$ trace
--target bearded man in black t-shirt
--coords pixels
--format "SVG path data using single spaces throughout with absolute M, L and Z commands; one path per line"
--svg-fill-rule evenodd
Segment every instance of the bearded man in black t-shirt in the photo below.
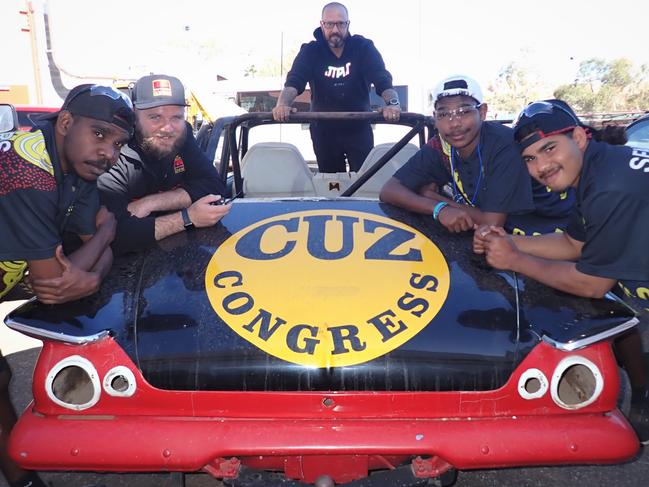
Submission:
M 401 109 L 397 92 L 393 87 L 391 74 L 387 70 L 381 55 L 371 40 L 359 35 L 351 35 L 349 31 L 350 23 L 347 8 L 339 2 L 331 2 L 324 6 L 320 26 L 313 33 L 315 40 L 303 44 L 288 73 L 284 87 L 273 110 L 273 116 L 276 121 L 285 122 L 296 109 L 291 106 L 296 97 L 304 92 L 307 82 L 311 90 L 311 111 L 334 112 L 370 112 L 370 84 L 374 85 L 377 94 L 381 95 L 386 105 L 382 110 L 385 121 L 399 121 Z M 374 144 L 372 129 L 368 121 L 322 121 L 310 123 L 310 130 L 315 154 L 320 172 L 327 173 L 345 172 L 347 162 L 351 171 L 358 171 Z

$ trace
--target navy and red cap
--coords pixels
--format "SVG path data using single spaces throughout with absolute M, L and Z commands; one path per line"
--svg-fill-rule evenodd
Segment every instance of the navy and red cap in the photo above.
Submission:
M 577 127 L 585 127 L 568 104 L 561 100 L 554 99 L 531 103 L 519 114 L 514 124 L 514 137 L 521 151 L 538 141 L 542 139 L 550 136 L 568 132 L 573 130 Z
M 111 123 L 126 131 L 131 136 L 133 135 L 135 118 L 131 101 L 125 94 L 111 87 L 93 84 L 83 84 L 75 87 L 68 93 L 60 110 L 49 115 L 40 118 L 43 119 L 56 119 L 62 111 L 67 111 L 74 115 L 82 116 Z

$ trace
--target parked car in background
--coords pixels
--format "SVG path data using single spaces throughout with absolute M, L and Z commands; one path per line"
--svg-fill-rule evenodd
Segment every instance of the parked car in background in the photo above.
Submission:
M 6 104 L 2 103 L 4 104 L 0 104 L 0 133 L 6 133 L 15 131 L 18 125 L 18 119 L 16 111 L 14 106 L 10 104 Z
M 326 486 L 362 481 L 364 486 L 452 485 L 457 470 L 536 465 L 618 463 L 635 457 L 639 440 L 617 405 L 621 379 L 610 341 L 639 323 L 633 311 L 612 295 L 604 299 L 585 299 L 559 292 L 511 272 L 496 271 L 471 251 L 470 234 L 450 234 L 431 218 L 379 203 L 373 179 L 389 177 L 411 151 L 426 142 L 434 129 L 430 117 L 404 113 L 400 120 L 408 133 L 394 145 L 371 153 L 359 174 L 317 175 L 291 143 L 263 142 L 249 147 L 250 131 L 273 122 L 269 112 L 230 117 L 198 134 L 211 159 L 220 146 L 219 171 L 235 198 L 231 212 L 216 226 L 173 235 L 148 251 L 118 259 L 98 294 L 72 303 L 45 306 L 31 300 L 5 319 L 10 328 L 44 340 L 33 378 L 33 400 L 12 432 L 9 453 L 24 468 L 44 470 L 207 472 L 231 485 L 280 485 L 276 477 Z M 335 115 L 312 113 L 292 115 L 293 123 L 308 123 Z M 381 114 L 362 113 L 346 115 L 384 124 Z
M 40 116 L 50 113 L 58 111 L 61 107 L 36 106 L 28 105 L 16 105 L 16 109 L 18 117 L 19 127 L 20 130 L 30 130 L 38 120 Z
M 627 145 L 645 149 L 649 149 L 649 113 L 628 125 L 626 129 L 626 132 L 628 139 Z

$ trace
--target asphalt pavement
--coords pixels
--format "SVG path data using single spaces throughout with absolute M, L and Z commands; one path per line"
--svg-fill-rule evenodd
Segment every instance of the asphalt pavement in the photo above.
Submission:
M 605 466 L 578 466 L 544 467 L 470 471 L 460 471 L 456 485 L 460 487 L 540 487 L 552 486 L 573 487 L 596 486 L 635 487 L 646 486 L 649 482 L 649 455 L 645 447 L 635 459 L 625 464 Z M 13 370 L 11 393 L 17 411 L 22 411 L 31 401 L 31 380 L 33 368 L 41 346 L 40 342 L 10 330 L 4 324 L 4 316 L 20 302 L 0 303 L 0 345 Z M 138 474 L 43 472 L 41 477 L 55 487 L 176 487 L 176 484 L 169 474 Z M 203 473 L 185 475 L 185 487 L 221 487 L 222 483 Z M 643 342 L 649 342 L 649 329 L 645 328 L 643 332 Z M 0 487 L 7 487 L 7 483 L 0 477 Z

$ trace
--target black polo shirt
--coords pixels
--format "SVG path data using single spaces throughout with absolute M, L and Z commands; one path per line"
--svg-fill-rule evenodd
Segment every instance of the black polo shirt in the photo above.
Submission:
M 209 194 L 226 195 L 226 189 L 212 163 L 202 151 L 193 135 L 190 124 L 186 124 L 186 139 L 176 155 L 163 159 L 149 158 L 133 140 L 123 149 L 117 162 L 105 173 L 100 176 L 97 182 L 102 203 L 115 215 L 118 224 L 113 249 L 117 254 L 142 250 L 155 244 L 155 214 L 142 218 L 135 217 L 130 214 L 127 207 L 130 202 L 151 194 L 168 191 L 177 188 L 182 188 L 187 192 L 193 202 Z
M 534 210 L 530 178 L 526 168 L 521 162 L 521 157 L 517 148 L 513 143 L 512 129 L 493 122 L 483 122 L 481 129 L 479 146 L 467 159 L 461 159 L 454 150 L 453 163 L 455 185 L 453 185 L 450 168 L 441 151 L 428 145 L 424 146 L 403 166 L 394 175 L 403 185 L 417 193 L 424 185 L 434 182 L 440 187 L 449 184 L 454 188 L 456 201 L 476 207 L 483 211 L 511 214 L 525 213 Z
M 73 174 L 63 174 L 56 149 L 52 122 L 45 122 L 30 132 L 17 132 L 0 135 L 0 227 L 2 234 L 0 245 L 0 296 L 4 294 L 19 281 L 26 266 L 25 261 L 47 259 L 54 256 L 56 247 L 61 244 L 63 234 L 92 235 L 96 230 L 95 218 L 100 205 L 95 182 L 88 182 Z
M 615 146 L 590 140 L 586 150 L 577 189 L 577 211 L 567 230 L 571 237 L 584 243 L 581 256 L 577 263 L 577 270 L 586 274 L 618 280 L 628 294 L 644 300 L 649 300 L 649 151 L 625 146 Z

